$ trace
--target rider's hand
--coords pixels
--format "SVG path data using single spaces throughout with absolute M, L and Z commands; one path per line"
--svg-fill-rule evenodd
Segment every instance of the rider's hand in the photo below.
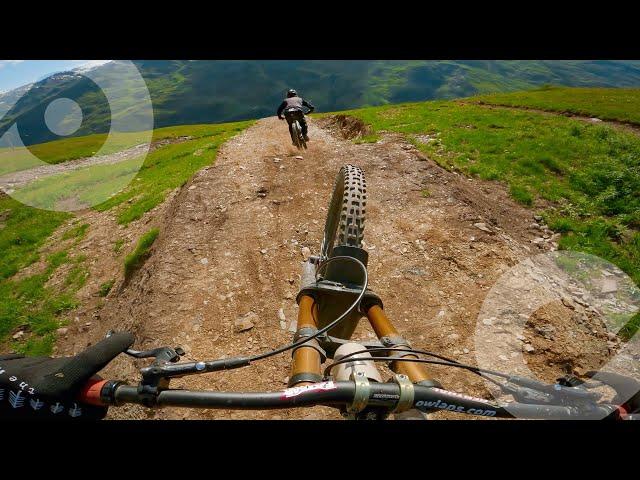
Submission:
M 119 354 L 123 352 L 133 344 L 134 338 L 130 333 L 122 332 L 110 336 L 73 357 L 56 358 L 42 357 L 26 357 L 19 355 L 0 356 L 0 418 L 13 419 L 28 419 L 32 418 L 53 419 L 69 419 L 73 418 L 96 419 L 104 418 L 108 408 L 79 403 L 77 399 L 80 393 L 89 380 Z
M 284 117 L 280 116 L 278 117 L 280 120 L 284 120 Z

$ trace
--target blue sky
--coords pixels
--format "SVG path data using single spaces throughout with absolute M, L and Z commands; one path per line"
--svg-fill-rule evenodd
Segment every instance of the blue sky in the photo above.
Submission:
M 95 64 L 105 63 L 105 60 L 0 60 L 0 92 L 10 90 L 15 88 L 41 79 L 50 74 L 83 66 L 87 66 Z

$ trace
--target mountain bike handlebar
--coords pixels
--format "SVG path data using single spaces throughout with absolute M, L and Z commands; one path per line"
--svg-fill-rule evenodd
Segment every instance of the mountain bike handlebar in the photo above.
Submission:
M 281 409 L 323 406 L 351 409 L 377 408 L 389 412 L 396 410 L 401 402 L 405 402 L 405 409 L 415 408 L 425 413 L 442 411 L 486 417 L 505 418 L 548 419 L 602 418 L 619 419 L 626 413 L 616 405 L 600 404 L 591 404 L 580 406 L 541 405 L 512 402 L 505 404 L 496 404 L 489 401 L 433 387 L 414 385 L 408 402 L 400 384 L 371 382 L 366 387 L 356 381 L 326 381 L 288 389 L 277 392 L 229 392 L 195 391 L 172 389 L 162 390 L 153 395 L 144 392 L 138 387 L 111 381 L 102 381 L 86 391 L 81 399 L 85 403 L 106 405 L 139 404 L 149 407 L 177 407 L 246 410 L 258 410 Z

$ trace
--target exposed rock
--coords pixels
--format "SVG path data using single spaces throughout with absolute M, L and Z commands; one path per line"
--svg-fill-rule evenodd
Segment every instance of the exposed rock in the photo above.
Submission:
M 255 325 L 254 323 L 258 318 L 257 314 L 251 311 L 235 320 L 234 325 L 234 332 L 238 333 L 252 329 Z
M 489 233 L 492 233 L 492 230 L 488 228 L 486 224 L 482 222 L 477 222 L 479 223 L 475 223 L 472 225 L 482 231 Z
M 617 292 L 618 288 L 617 281 L 615 278 L 609 277 L 610 278 L 605 278 L 602 282 L 601 294 L 606 294 L 613 293 Z

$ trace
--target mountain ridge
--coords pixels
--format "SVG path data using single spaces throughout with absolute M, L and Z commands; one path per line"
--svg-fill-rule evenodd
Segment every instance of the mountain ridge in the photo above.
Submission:
M 240 60 L 206 61 L 141 60 L 134 61 L 147 84 L 153 103 L 156 127 L 187 124 L 237 121 L 273 115 L 285 89 L 293 87 L 311 100 L 321 112 L 405 102 L 462 97 L 479 94 L 530 89 L 546 84 L 573 86 L 631 87 L 640 85 L 640 61 L 424 61 L 420 60 L 400 61 L 363 60 L 347 61 L 315 60 Z M 31 85 L 9 111 L 3 111 L 3 104 L 16 90 L 0 95 L 0 138 L 14 123 L 18 124 L 21 139 L 27 145 L 60 139 L 48 129 L 43 120 L 44 109 L 53 100 L 60 97 L 71 98 L 81 106 L 84 116 L 83 124 L 75 136 L 107 132 L 110 127 L 110 109 L 104 96 L 93 82 L 77 71 L 57 73 Z M 118 68 L 118 60 L 94 68 L 98 74 L 109 75 Z M 140 91 L 132 88 L 125 99 L 135 108 Z M 128 88 L 130 79 L 121 78 Z M 0 146 L 8 146 L 6 138 Z

